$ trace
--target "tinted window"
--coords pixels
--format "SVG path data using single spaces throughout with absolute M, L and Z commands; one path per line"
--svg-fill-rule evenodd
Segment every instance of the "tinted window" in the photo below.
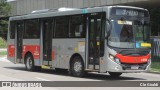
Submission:
M 16 22 L 12 21 L 10 23 L 10 37 L 11 39 L 15 39 L 15 23 Z
M 69 18 L 67 17 L 57 17 L 56 20 L 56 24 L 55 33 L 55 37 L 60 38 L 64 38 L 69 37 Z
M 70 28 L 70 35 L 69 33 L 70 37 L 76 38 L 74 37 L 85 37 L 85 31 L 86 33 L 85 26 L 85 20 L 84 16 L 80 15 L 78 16 L 73 16 L 71 17 Z
M 28 39 L 33 38 L 33 39 L 40 38 L 40 32 L 39 25 L 39 21 L 37 20 L 27 20 L 25 23 L 25 29 L 24 34 L 24 38 Z

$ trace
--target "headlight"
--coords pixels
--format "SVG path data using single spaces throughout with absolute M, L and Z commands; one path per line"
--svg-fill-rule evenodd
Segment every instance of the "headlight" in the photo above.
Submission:
M 114 60 L 114 56 L 110 54 L 109 57 L 111 60 Z
M 120 64 L 120 59 L 113 56 L 114 55 L 109 54 L 109 58 L 118 64 Z
M 121 64 L 119 59 L 117 58 L 115 58 L 115 62 L 118 64 Z

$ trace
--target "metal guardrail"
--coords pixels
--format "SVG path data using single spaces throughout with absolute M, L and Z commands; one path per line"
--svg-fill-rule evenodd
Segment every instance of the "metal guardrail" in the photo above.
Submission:
M 158 37 L 152 37 L 151 40 L 151 45 L 152 43 L 151 48 L 151 54 L 152 58 L 151 56 L 153 62 L 156 61 L 160 62 L 160 38 Z

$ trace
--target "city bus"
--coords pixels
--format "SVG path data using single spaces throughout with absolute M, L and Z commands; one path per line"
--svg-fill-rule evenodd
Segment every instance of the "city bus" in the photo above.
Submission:
M 146 9 L 137 7 L 127 6 L 115 6 L 108 6 L 88 8 L 76 9 L 78 8 L 64 8 L 54 9 L 36 10 L 31 13 L 26 15 L 16 16 L 10 17 L 9 22 L 9 27 L 7 39 L 8 45 L 8 52 L 7 59 L 16 64 L 25 64 L 26 69 L 30 71 L 36 71 L 41 70 L 42 67 L 46 67 L 57 70 L 60 69 L 66 69 L 70 74 L 74 76 L 81 77 L 87 72 L 109 73 L 111 77 L 112 76 L 117 77 L 124 73 L 131 73 L 144 72 L 149 70 L 151 64 L 151 60 L 150 27 L 150 18 L 149 13 Z

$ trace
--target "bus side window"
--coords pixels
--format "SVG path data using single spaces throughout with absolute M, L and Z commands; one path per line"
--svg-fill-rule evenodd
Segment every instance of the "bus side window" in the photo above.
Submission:
M 15 21 L 11 21 L 10 24 L 10 39 L 15 39 Z
M 69 37 L 74 38 L 84 38 L 85 36 L 85 31 L 86 31 L 84 27 L 85 25 L 84 20 L 85 22 L 84 18 L 85 19 L 83 15 L 78 15 L 76 16 L 72 16 L 70 22 L 70 32 Z
M 25 25 L 24 38 L 27 39 L 36 39 L 40 38 L 40 34 L 39 23 L 38 19 L 33 19 L 35 20 L 29 20 L 25 21 Z
M 65 16 L 63 17 L 57 17 L 56 20 L 55 35 L 55 37 L 58 38 L 65 38 L 69 37 L 69 18 Z

